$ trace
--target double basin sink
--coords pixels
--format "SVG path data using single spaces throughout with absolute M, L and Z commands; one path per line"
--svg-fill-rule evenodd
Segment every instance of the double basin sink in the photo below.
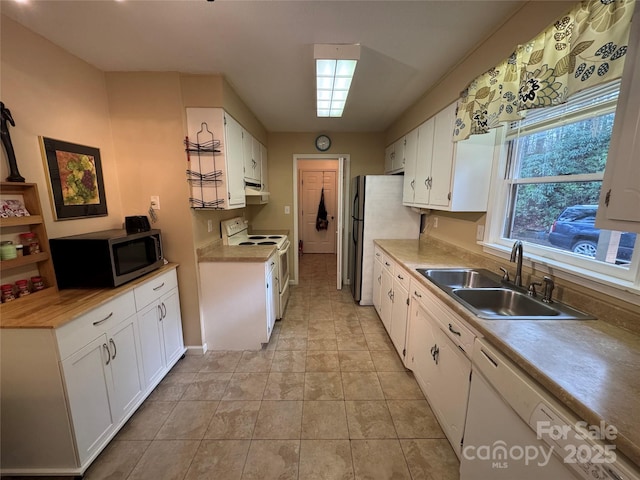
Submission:
M 500 276 L 488 270 L 482 269 L 419 269 L 417 271 L 478 317 L 483 319 L 492 320 L 500 319 L 507 320 L 586 320 L 596 318 L 556 301 L 547 304 L 537 297 L 530 295 L 514 285 L 502 280 Z

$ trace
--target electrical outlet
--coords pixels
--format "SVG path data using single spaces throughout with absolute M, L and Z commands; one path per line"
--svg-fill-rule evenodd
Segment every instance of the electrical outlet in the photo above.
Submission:
M 433 226 L 434 228 L 438 228 L 438 218 L 436 215 L 433 220 Z
M 212 220 L 208 220 L 207 224 L 207 228 L 209 233 L 213 231 L 213 222 Z
M 483 225 L 477 225 L 476 240 L 478 241 L 482 241 L 484 238 L 484 232 L 485 226 Z
M 160 210 L 160 203 L 159 196 L 152 196 L 150 197 L 151 207 L 156 210 Z

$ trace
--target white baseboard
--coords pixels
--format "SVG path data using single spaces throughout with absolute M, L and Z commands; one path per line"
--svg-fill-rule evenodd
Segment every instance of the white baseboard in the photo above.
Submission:
M 207 351 L 207 347 L 206 343 L 201 346 L 187 346 L 186 349 L 187 349 L 185 354 L 189 356 L 192 355 L 204 355 Z

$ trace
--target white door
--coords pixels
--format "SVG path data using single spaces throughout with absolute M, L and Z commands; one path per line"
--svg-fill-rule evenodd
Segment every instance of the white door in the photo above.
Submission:
M 373 267 L 373 304 L 379 316 L 382 316 L 381 309 L 382 277 L 382 264 L 377 255 L 380 255 L 380 252 L 376 252 L 376 256 Z
M 302 233 L 300 237 L 303 242 L 303 253 L 336 253 L 336 240 L 337 230 L 336 213 L 337 195 L 337 171 L 321 171 L 303 170 L 300 177 L 301 217 Z M 317 230 L 316 225 L 319 203 L 324 188 L 324 202 L 329 223 L 327 230 Z
M 380 302 L 381 306 L 381 312 L 380 317 L 387 332 L 390 332 L 391 324 L 391 319 L 393 307 L 393 277 L 391 272 L 383 266 L 381 276 L 381 293 L 380 291 L 381 298 Z
M 160 301 L 162 328 L 166 365 L 173 365 L 184 352 L 184 345 L 182 331 L 181 318 L 178 289 L 175 289 L 162 297 Z
M 392 305 L 390 337 L 398 353 L 404 362 L 405 354 L 405 345 L 408 310 L 408 303 L 409 295 L 408 291 L 404 288 L 400 282 L 394 281 L 393 305 Z
M 80 462 L 82 465 L 103 445 L 106 438 L 112 431 L 114 423 L 110 408 L 109 397 L 112 390 L 113 380 L 110 367 L 111 359 L 106 335 L 101 336 L 62 362 L 63 369 Z
M 134 404 L 140 397 L 144 389 L 139 374 L 140 370 L 137 336 L 137 324 L 136 315 L 134 314 L 111 329 L 107 332 L 108 344 L 111 356 L 110 362 L 114 384 L 111 405 L 114 422 L 118 422 L 132 409 Z
M 156 384 L 163 375 L 164 367 L 164 360 L 162 330 L 162 326 L 160 322 L 161 314 L 161 306 L 157 303 L 153 303 L 142 311 L 138 313 L 138 319 L 141 343 L 145 387 Z

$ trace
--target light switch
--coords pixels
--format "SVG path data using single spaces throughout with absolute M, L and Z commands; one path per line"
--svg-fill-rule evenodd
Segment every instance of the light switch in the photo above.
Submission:
M 207 225 L 208 232 L 212 232 L 213 230 L 213 222 L 212 220 L 208 220 Z
M 290 206 L 285 206 L 284 209 L 284 214 L 286 214 L 286 215 L 290 214 Z
M 150 197 L 151 207 L 156 210 L 160 210 L 160 203 L 159 196 L 152 196 Z

